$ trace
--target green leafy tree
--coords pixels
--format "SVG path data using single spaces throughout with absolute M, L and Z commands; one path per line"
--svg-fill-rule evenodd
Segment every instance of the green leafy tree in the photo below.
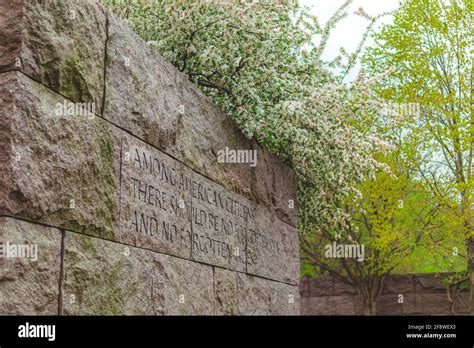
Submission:
M 360 197 L 345 204 L 345 208 L 350 216 L 345 227 L 333 230 L 322 230 L 318 233 L 313 234 L 313 239 L 304 241 L 302 247 L 302 255 L 306 266 L 305 271 L 309 273 L 328 274 L 356 288 L 363 303 L 365 315 L 375 315 L 377 311 L 376 305 L 387 276 L 398 269 L 428 235 L 433 234 L 432 227 L 442 228 L 438 212 L 442 207 L 433 200 L 428 189 L 420 182 L 413 177 L 413 170 L 410 166 L 412 162 L 403 157 L 403 148 L 393 146 L 384 154 L 379 154 L 378 159 L 390 165 L 391 171 L 378 173 L 372 178 L 361 182 L 358 187 L 361 193 Z M 345 255 L 340 258 L 325 254 L 324 249 L 328 248 L 328 243 L 334 243 L 341 246 L 363 246 L 364 255 L 363 260 Z
M 377 75 L 390 68 L 390 73 L 376 85 L 374 89 L 378 96 L 396 105 L 416 105 L 419 112 L 407 118 L 402 111 L 399 116 L 397 126 L 419 143 L 417 150 L 421 159 L 418 164 L 418 176 L 430 189 L 431 193 L 444 208 L 452 222 L 450 227 L 445 229 L 445 242 L 461 237 L 467 245 L 452 257 L 465 257 L 468 262 L 466 281 L 471 277 L 471 312 L 474 308 L 472 301 L 474 254 L 473 236 L 474 232 L 473 193 L 474 117 L 472 101 L 473 95 L 473 25 L 472 20 L 473 0 L 412 0 L 407 2 L 405 7 L 395 15 L 393 24 L 386 26 L 374 36 L 376 43 L 375 47 L 369 49 L 365 59 L 365 65 L 370 75 Z

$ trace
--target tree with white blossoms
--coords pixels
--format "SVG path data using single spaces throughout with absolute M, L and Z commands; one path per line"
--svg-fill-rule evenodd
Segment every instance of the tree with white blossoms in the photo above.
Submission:
M 325 24 L 321 25 L 308 8 L 302 7 L 295 1 L 191 1 L 169 0 L 146 1 L 134 0 L 101 0 L 105 5 L 122 18 L 142 37 L 178 69 L 183 72 L 237 122 L 246 136 L 254 138 L 293 167 L 297 178 L 299 210 L 298 225 L 302 243 L 303 262 L 318 262 L 315 258 L 305 260 L 306 245 L 320 239 L 332 240 L 335 234 L 349 230 L 351 215 L 342 203 L 361 199 L 361 192 L 355 187 L 367 178 L 374 178 L 377 171 L 390 172 L 388 166 L 374 159 L 373 155 L 385 144 L 370 126 L 381 105 L 371 100 L 370 89 L 376 78 L 368 81 L 362 73 L 353 83 L 345 83 L 344 79 L 355 64 L 367 35 L 363 37 L 356 51 L 349 55 L 342 49 L 340 56 L 330 62 L 325 62 L 322 57 L 332 29 L 346 14 L 352 1 L 346 1 Z M 369 28 L 377 21 L 359 9 L 358 13 L 369 20 Z M 330 68 L 339 68 L 342 74 L 334 74 Z M 359 286 L 352 279 L 345 277 L 352 285 Z

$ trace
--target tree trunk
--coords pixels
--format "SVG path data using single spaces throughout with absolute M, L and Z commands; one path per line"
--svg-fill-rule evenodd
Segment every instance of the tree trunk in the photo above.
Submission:
M 474 293 L 473 295 L 474 287 L 474 236 L 473 231 L 474 227 L 472 219 L 473 218 L 471 205 L 472 205 L 470 194 L 471 190 L 464 189 L 460 191 L 461 205 L 461 215 L 463 220 L 463 224 L 466 230 L 467 240 L 466 238 L 467 250 L 467 258 L 468 260 L 467 269 L 470 280 L 468 282 L 470 289 L 469 293 L 470 293 L 469 305 L 470 307 L 470 314 L 474 316 Z M 464 184 L 465 183 L 461 175 L 458 181 Z M 457 155 L 461 157 L 461 154 Z
M 471 200 L 466 193 L 466 190 L 461 193 L 461 213 L 463 217 L 464 221 L 464 225 L 468 234 L 467 245 L 468 261 L 467 268 L 470 280 L 468 283 L 470 287 L 470 299 L 469 303 L 470 307 L 470 314 L 474 315 L 474 256 L 474 236 L 472 232 L 474 228 L 472 220 Z
M 451 315 L 455 315 L 455 298 L 454 294 L 456 291 L 455 286 L 453 290 L 453 285 L 449 284 L 448 284 L 446 288 L 447 297 L 449 305 L 449 311 Z
M 372 299 L 364 299 L 364 315 L 369 316 L 375 316 L 376 314 L 376 301 Z
M 364 311 L 364 315 L 369 316 L 375 316 L 377 313 L 377 302 L 379 298 L 382 291 L 386 275 L 381 276 L 373 276 L 369 281 L 365 281 L 363 286 L 359 286 L 357 289 L 360 297 L 363 301 Z
M 470 302 L 469 300 L 470 306 L 470 314 L 474 316 L 474 293 L 473 295 L 474 289 L 474 237 L 471 237 L 469 243 L 469 258 L 468 267 L 470 279 Z

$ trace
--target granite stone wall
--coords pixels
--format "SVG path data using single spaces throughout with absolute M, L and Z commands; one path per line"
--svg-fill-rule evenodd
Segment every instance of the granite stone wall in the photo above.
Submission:
M 232 120 L 121 21 L 92 0 L 45 1 L 35 0 L 0 0 L 0 247 L 0 314 L 54 314 L 77 315 L 121 314 L 250 315 L 299 314 L 299 245 L 296 227 L 296 185 L 291 169 L 253 140 L 246 139 Z M 225 149 L 257 151 L 257 167 L 245 163 L 219 163 L 217 153 Z
M 447 315 L 451 314 L 445 286 L 442 282 L 442 275 L 428 274 L 408 274 L 404 275 L 391 275 L 386 279 L 381 295 L 377 304 L 377 315 Z M 363 304 L 361 299 L 354 288 L 330 276 L 316 278 L 303 278 L 300 283 L 301 315 L 364 315 Z M 469 314 L 469 291 L 465 290 L 460 293 L 454 304 L 454 314 Z

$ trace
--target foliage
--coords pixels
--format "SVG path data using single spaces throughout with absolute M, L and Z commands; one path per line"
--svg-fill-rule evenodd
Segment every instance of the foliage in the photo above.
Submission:
M 438 0 L 410 0 L 404 9 L 395 16 L 394 23 L 383 28 L 380 32 L 375 34 L 376 45 L 368 50 L 364 61 L 369 73 L 376 75 L 390 67 L 392 72 L 373 86 L 378 96 L 393 104 L 404 105 L 411 103 L 418 106 L 418 110 L 415 114 L 398 116 L 390 131 L 402 135 L 405 143 L 411 143 L 412 157 L 415 157 L 416 179 L 423 183 L 443 208 L 445 227 L 431 236 L 435 252 L 456 258 L 462 257 L 468 262 L 467 248 L 459 246 L 459 240 L 469 240 L 473 235 L 473 189 L 474 117 L 472 105 L 473 67 L 472 21 L 473 5 L 472 0 L 454 0 L 449 2 Z M 459 248 L 459 253 L 452 253 L 454 246 Z M 451 264 L 459 263 L 459 260 L 450 260 Z M 453 246 L 455 239 L 458 244 Z
M 415 178 L 427 188 L 440 209 L 429 235 L 429 243 L 424 243 L 417 251 L 425 250 L 424 256 L 428 256 L 435 261 L 442 261 L 436 267 L 455 267 L 459 272 L 450 279 L 447 292 L 452 314 L 457 293 L 471 280 L 471 313 L 474 309 L 473 301 L 474 279 L 472 272 L 474 268 L 474 205 L 473 199 L 474 179 L 474 112 L 472 103 L 473 97 L 473 69 L 472 14 L 474 9 L 472 0 L 410 0 L 402 11 L 397 14 L 393 23 L 374 35 L 376 46 L 368 50 L 364 63 L 370 74 L 376 75 L 390 66 L 392 72 L 374 85 L 374 92 L 388 102 L 402 104 L 413 103 L 418 106 L 418 112 L 411 115 L 399 115 L 394 126 L 407 144 L 411 144 L 413 163 L 417 170 Z M 468 267 L 459 268 L 460 264 Z

